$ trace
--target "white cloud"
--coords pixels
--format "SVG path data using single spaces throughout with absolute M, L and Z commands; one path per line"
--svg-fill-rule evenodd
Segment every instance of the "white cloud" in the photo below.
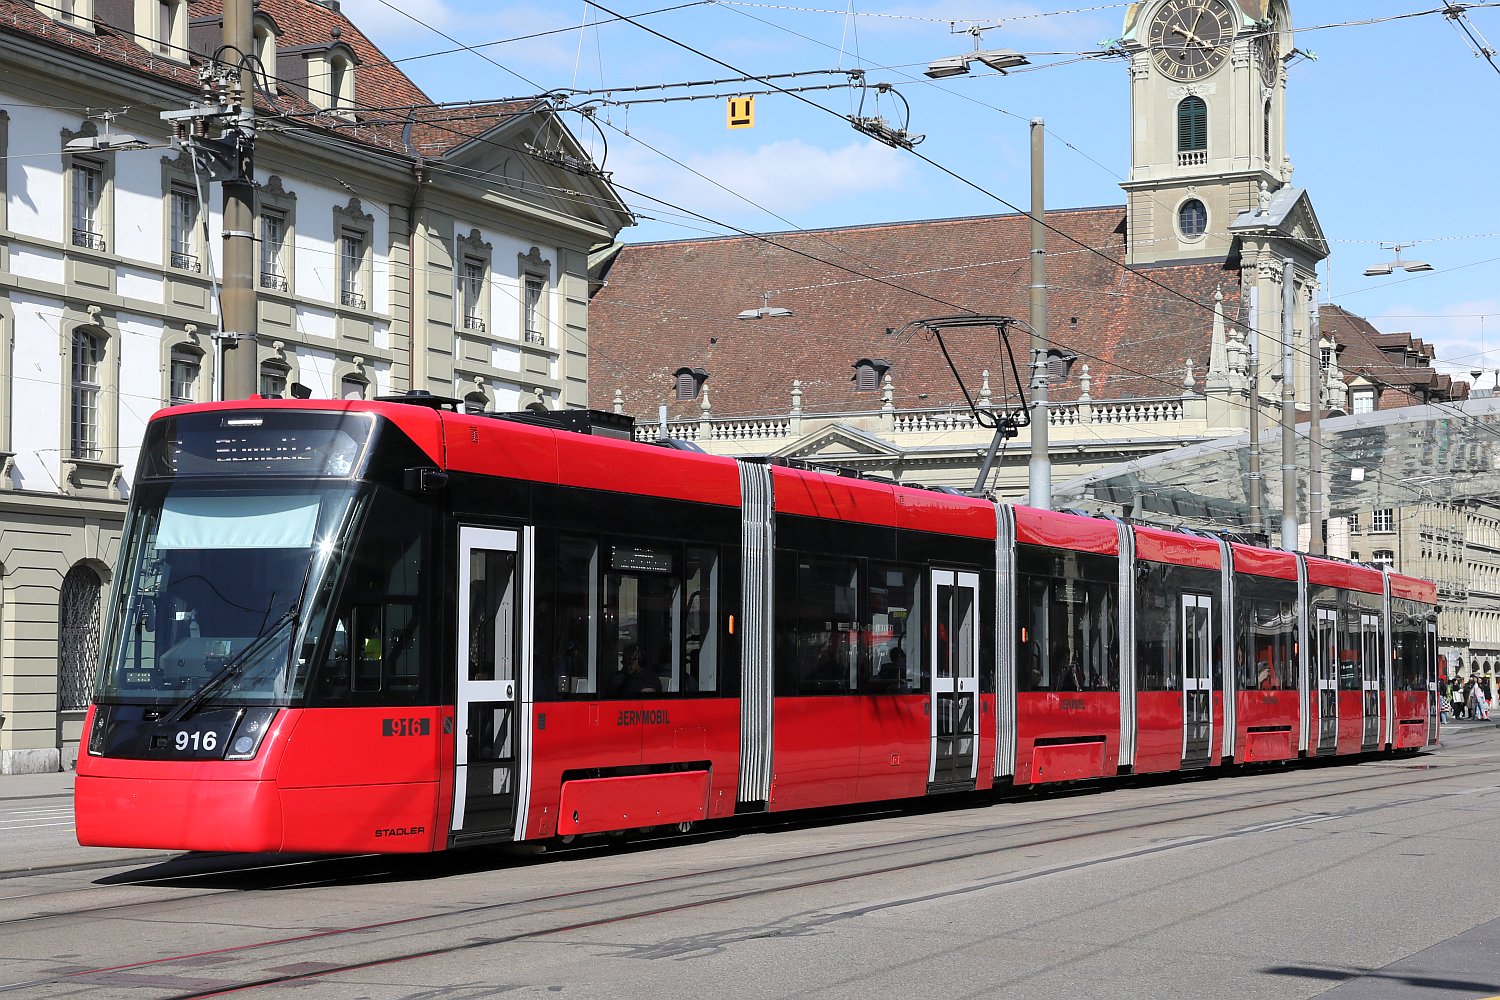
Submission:
M 681 157 L 692 173 L 641 147 L 613 138 L 608 167 L 619 182 L 716 220 L 759 231 L 829 225 L 834 217 L 847 214 L 849 206 L 862 206 L 859 214 L 869 218 L 871 196 L 896 192 L 911 182 L 911 163 L 895 150 L 870 142 L 859 141 L 828 150 L 800 140 L 777 141 L 751 149 L 725 147 Z M 647 215 L 664 214 L 660 206 L 635 196 L 626 199 Z

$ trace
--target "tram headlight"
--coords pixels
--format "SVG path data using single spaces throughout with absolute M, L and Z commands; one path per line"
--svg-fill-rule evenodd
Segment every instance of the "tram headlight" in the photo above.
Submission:
M 276 714 L 277 710 L 273 708 L 250 708 L 243 713 L 230 735 L 224 760 L 249 760 L 255 757 Z
M 102 756 L 104 751 L 105 733 L 105 726 L 104 713 L 100 706 L 95 705 L 90 721 L 90 728 L 88 738 L 88 752 L 95 756 Z

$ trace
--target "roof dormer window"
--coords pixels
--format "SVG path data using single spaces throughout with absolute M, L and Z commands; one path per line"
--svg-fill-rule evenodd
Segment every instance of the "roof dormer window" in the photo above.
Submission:
M 853 379 L 856 391 L 862 392 L 879 390 L 883 379 L 891 367 L 890 363 L 881 359 L 871 359 L 865 358 L 860 360 L 853 365 L 856 373 Z
M 309 53 L 308 98 L 318 107 L 347 117 L 352 116 L 356 101 L 356 74 L 358 60 L 352 49 L 340 42 L 326 49 Z
M 674 373 L 675 399 L 679 401 L 686 401 L 696 399 L 708 378 L 708 373 L 705 369 L 684 367 L 679 369 Z
M 267 16 L 257 13 L 254 20 L 254 51 L 260 66 L 260 82 L 272 93 L 278 93 L 277 38 L 279 33 L 276 24 Z
M 157 55 L 177 61 L 186 62 L 188 58 L 188 19 L 187 0 L 135 0 L 135 32 L 140 43 Z

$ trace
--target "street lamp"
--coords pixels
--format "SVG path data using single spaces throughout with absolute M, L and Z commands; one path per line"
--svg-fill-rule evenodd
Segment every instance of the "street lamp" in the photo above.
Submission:
M 974 39 L 974 50 L 966 54 L 941 58 L 932 62 L 924 72 L 929 78 L 940 79 L 964 75 L 970 73 L 970 63 L 977 61 L 1005 76 L 1008 70 L 1030 64 L 1028 58 L 1012 49 L 999 49 L 981 50 L 979 46 L 982 32 L 992 26 L 982 26 L 975 24 L 964 30 Z M 959 33 L 955 27 L 952 33 Z
M 1435 270 L 1432 265 L 1422 261 L 1402 260 L 1399 252 L 1413 244 L 1382 244 L 1382 248 L 1393 250 L 1395 255 L 1395 260 L 1370 266 L 1364 272 L 1364 276 L 1387 276 L 1398 270 L 1404 270 L 1408 272 L 1422 272 Z
M 64 144 L 63 151 L 69 153 L 107 152 L 150 148 L 151 144 L 146 140 L 128 133 L 112 133 L 112 121 L 116 116 L 116 112 L 105 112 L 93 117 L 104 122 L 104 130 L 102 135 L 89 135 L 77 136 Z
M 756 320 L 766 318 L 780 318 L 791 317 L 795 314 L 791 309 L 783 307 L 773 307 L 769 305 L 769 298 L 770 292 L 764 292 L 763 297 L 763 305 L 758 308 L 741 311 L 736 318 L 740 320 Z

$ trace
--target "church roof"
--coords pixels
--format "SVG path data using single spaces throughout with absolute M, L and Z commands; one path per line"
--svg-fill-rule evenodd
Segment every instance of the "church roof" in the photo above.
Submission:
M 1023 381 L 1029 351 L 1030 221 L 1025 214 L 1006 214 L 623 246 L 600 273 L 604 281 L 590 307 L 590 406 L 608 410 L 619 392 L 626 413 L 653 420 L 664 403 L 672 419 L 698 416 L 701 400 L 676 402 L 674 373 L 685 366 L 708 371 L 706 387 L 714 418 L 789 413 L 794 379 L 800 382 L 802 410 L 822 414 L 879 410 L 882 392 L 856 391 L 853 364 L 864 358 L 889 362 L 894 408 L 963 407 L 963 394 L 937 343 L 926 334 L 901 332 L 914 319 L 967 314 L 1005 315 L 1023 321 L 1010 329 L 1010 340 Z M 1221 260 L 1144 268 L 1127 268 L 1123 206 L 1048 212 L 1048 343 L 1080 355 L 1070 381 L 1051 390 L 1054 400 L 1077 399 L 1087 364 L 1093 400 L 1180 397 L 1189 358 L 1200 392 L 1209 358 L 1217 292 L 1230 323 L 1240 316 L 1239 270 Z M 995 406 L 1017 399 L 1008 359 L 992 329 L 945 332 L 944 340 L 969 392 L 978 398 L 986 370 Z M 792 310 L 793 316 L 743 320 L 737 314 L 766 306 Z

